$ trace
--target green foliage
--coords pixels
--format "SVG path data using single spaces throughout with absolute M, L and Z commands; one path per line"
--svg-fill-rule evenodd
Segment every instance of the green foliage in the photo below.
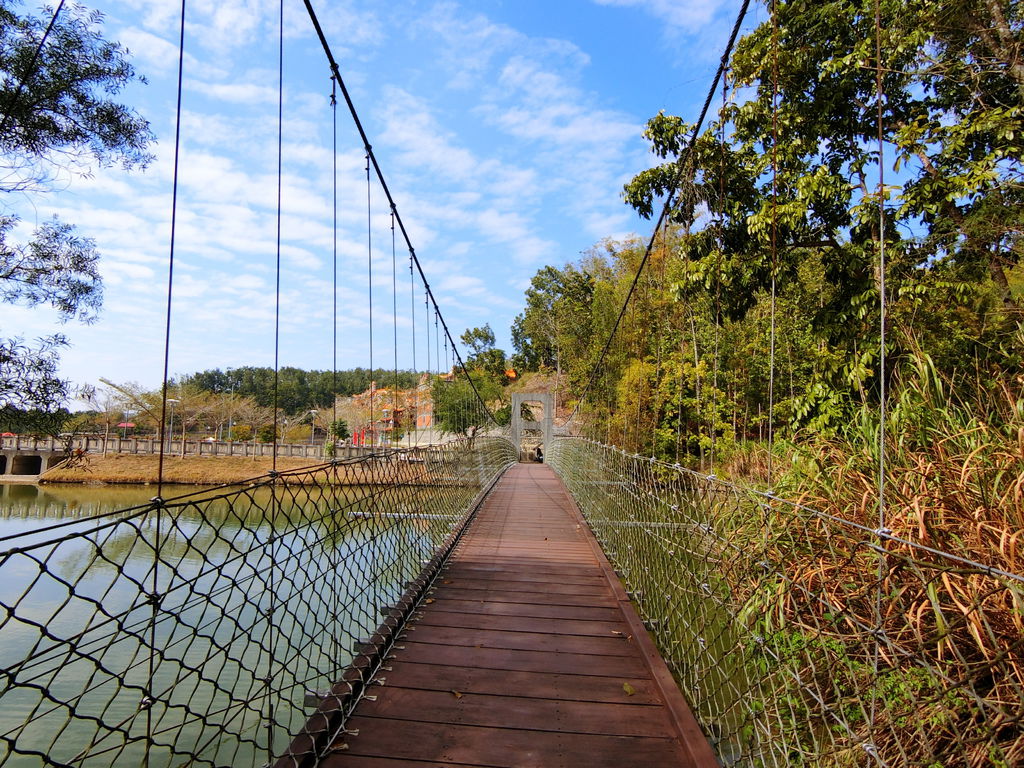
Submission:
M 750 441 L 835 436 L 880 406 L 881 382 L 880 252 L 886 257 L 885 391 L 893 399 L 914 385 L 916 360 L 929 359 L 943 379 L 983 396 L 1024 375 L 1024 343 L 1019 306 L 1024 280 L 1020 259 L 1024 227 L 1024 70 L 1019 63 L 1024 15 L 1019 3 L 879 0 L 881 62 L 875 50 L 875 0 L 812 3 L 787 0 L 774 4 L 775 13 L 737 43 L 730 65 L 732 97 L 683 159 L 692 127 L 679 117 L 659 113 L 644 132 L 660 162 L 625 185 L 625 201 L 649 218 L 684 170 L 693 171 L 678 188 L 668 230 L 659 233 L 616 336 L 600 368 L 594 369 L 642 256 L 641 242 L 603 243 L 574 265 L 539 270 L 526 293 L 526 307 L 511 329 L 518 359 L 531 368 L 557 368 L 572 399 L 590 385 L 583 410 L 593 434 L 635 452 L 703 465 L 721 460 Z M 878 129 L 884 136 L 885 189 L 879 189 Z M 878 72 L 883 92 L 879 125 Z
M 267 424 L 259 427 L 256 431 L 256 438 L 259 442 L 268 443 L 274 442 L 279 437 L 272 424 Z
M 470 371 L 471 384 L 469 379 L 459 376 L 449 381 L 442 377 L 435 377 L 431 388 L 434 424 L 444 433 L 471 436 L 491 422 L 487 407 L 500 407 L 503 394 L 500 382 L 481 371 Z
M 17 434 L 21 434 L 55 436 L 64 431 L 73 417 L 67 409 L 61 408 L 54 410 L 27 410 L 15 408 L 9 405 L 2 405 L 0 409 L 0 432 L 11 432 Z
M 38 340 L 35 345 L 28 345 L 20 338 L 0 338 L 0 408 L 21 412 L 45 413 L 58 411 L 68 392 L 68 384 L 58 376 L 59 348 L 68 344 L 61 334 Z
M 21 303 L 30 307 L 42 304 L 50 305 L 63 321 L 75 319 L 85 322 L 93 321 L 102 303 L 102 284 L 98 269 L 98 254 L 92 239 L 75 236 L 73 227 L 54 219 L 41 225 L 36 231 L 30 245 L 8 244 L 8 240 L 17 219 L 11 216 L 0 216 L 0 300 L 9 303 Z
M 253 430 L 251 426 L 247 425 L 236 425 L 231 428 L 228 439 L 233 441 L 246 442 L 252 440 L 253 436 Z
M 345 440 L 350 437 L 350 432 L 347 423 L 341 418 L 330 423 L 327 432 L 328 436 L 331 440 L 338 441 Z
M 531 279 L 531 285 L 526 292 L 526 308 L 515 320 L 512 329 L 512 339 L 516 354 L 512 361 L 514 365 L 531 370 L 546 368 L 562 371 L 563 357 L 576 357 L 573 342 L 586 335 L 591 322 L 591 303 L 594 277 L 583 265 L 582 270 L 571 264 L 559 270 L 549 266 L 542 269 Z
M 17 2 L 0 1 L 0 104 L 4 105 L 0 128 L 0 192 L 43 190 L 59 173 L 89 174 L 91 161 L 103 165 L 117 163 L 126 168 L 146 165 L 151 158 L 146 149 L 153 137 L 145 120 L 114 98 L 135 77 L 124 48 L 101 37 L 100 15 L 75 4 L 67 4 L 55 18 L 47 7 L 40 16 L 16 14 Z M 0 212 L 0 302 L 52 306 L 62 320 L 93 321 L 102 303 L 101 279 L 97 268 L 98 254 L 91 239 L 77 237 L 72 226 L 54 219 L 41 225 L 27 242 L 18 242 L 15 233 L 18 217 Z M 54 414 L 69 394 L 68 383 L 58 377 L 59 349 L 69 342 L 59 333 L 27 346 L 21 338 L 0 338 L 0 408 Z
M 64 321 L 76 319 L 86 323 L 94 320 L 102 303 L 102 284 L 98 269 L 98 255 L 91 239 L 77 237 L 72 227 L 55 219 L 40 226 L 29 244 L 13 244 L 8 241 L 17 220 L 14 216 L 0 216 L 0 301 L 34 306 L 44 304 L 53 308 Z M 57 410 L 69 394 L 68 383 L 58 376 L 59 350 L 69 343 L 62 333 L 39 339 L 35 344 L 27 344 L 20 338 L 0 338 L 0 407 L 29 410 L 40 414 Z M 35 431 L 45 432 L 52 426 L 39 421 Z
M 0 142 L 7 167 L 16 173 L 6 174 L 7 184 L 21 171 L 20 185 L 39 180 L 45 166 L 69 167 L 86 172 L 89 159 L 104 164 L 118 163 L 126 168 L 146 165 L 152 158 L 147 149 L 152 137 L 147 121 L 113 98 L 136 77 L 123 47 L 101 37 L 101 14 L 71 3 L 63 8 L 50 29 L 44 45 L 39 45 L 52 19 L 48 8 L 40 16 L 15 14 L 14 8 L 18 3 L 5 0 L 0 6 L 0 102 L 5 105 Z
M 472 351 L 466 358 L 466 366 L 471 369 L 481 369 L 493 378 L 503 381 L 507 363 L 505 352 L 495 347 L 495 337 L 488 323 L 481 328 L 467 329 L 459 339 Z
M 278 377 L 278 407 L 288 414 L 296 415 L 313 408 L 330 408 L 335 396 L 349 396 L 367 391 L 374 380 L 381 386 L 393 386 L 396 379 L 394 370 L 357 368 L 341 371 L 305 370 L 293 367 L 281 367 Z M 274 403 L 274 369 L 267 367 L 244 366 L 226 370 L 210 369 L 181 377 L 181 383 L 192 385 L 207 392 L 218 393 L 232 392 L 237 395 L 253 398 L 260 407 L 271 407 Z M 399 388 L 406 389 L 414 387 L 418 380 L 418 374 L 411 371 L 399 371 L 397 379 Z
M 295 424 L 287 427 L 283 434 L 283 442 L 296 444 L 309 442 L 311 437 L 311 430 L 310 426 L 301 424 Z
M 496 341 L 494 334 L 488 323 L 481 327 L 468 329 L 461 335 L 460 340 L 471 350 L 472 356 L 477 356 L 488 350 L 493 349 Z
M 948 327 L 969 326 L 947 356 L 987 356 L 994 337 L 1012 330 L 1008 315 L 992 317 L 999 304 L 1016 307 L 1006 274 L 1019 260 L 1022 212 L 1022 75 L 1014 53 L 1021 45 L 1021 11 L 1005 3 L 993 3 L 968 11 L 963 3 L 882 1 L 883 131 L 889 141 L 886 228 L 880 232 L 874 175 L 878 163 L 873 1 L 813 3 L 796 0 L 776 4 L 777 28 L 768 20 L 738 43 L 732 62 L 735 87 L 749 88 L 750 98 L 727 106 L 697 142 L 691 158 L 696 176 L 682 191 L 671 217 L 689 231 L 682 246 L 686 261 L 677 296 L 687 301 L 715 289 L 725 319 L 745 318 L 774 279 L 779 292 L 792 293 L 808 260 L 820 264 L 816 310 L 807 318 L 816 335 L 839 356 L 817 362 L 818 390 L 792 413 L 800 421 L 876 397 L 878 343 L 878 251 L 885 240 L 888 286 L 896 323 L 938 310 L 951 322 L 931 324 L 913 340 L 931 355 L 949 343 Z M 649 122 L 646 134 L 664 164 L 639 174 L 626 188 L 626 200 L 645 216 L 678 172 L 682 142 L 692 126 L 661 113 Z M 906 352 L 907 337 L 894 334 L 888 355 L 897 358 Z M 701 227 L 705 210 L 713 211 L 713 221 Z

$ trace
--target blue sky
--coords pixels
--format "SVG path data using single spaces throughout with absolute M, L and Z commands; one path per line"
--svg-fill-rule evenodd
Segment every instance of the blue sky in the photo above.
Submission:
M 717 0 L 502 0 L 423 1 L 317 0 L 315 6 L 423 265 L 454 335 L 488 322 L 509 352 L 509 330 L 531 276 L 545 264 L 563 265 L 603 238 L 649 231 L 621 201 L 622 184 L 653 161 L 640 134 L 645 120 L 662 109 L 694 119 L 739 4 Z M 264 0 L 191 0 L 187 10 L 184 110 L 171 348 L 171 374 L 211 368 L 272 364 L 276 211 L 277 3 Z M 49 193 L 12 200 L 28 228 L 56 213 L 97 241 L 105 284 L 105 306 L 97 324 L 62 328 L 74 345 L 63 353 L 63 374 L 77 383 L 97 383 L 99 376 L 156 387 L 161 377 L 169 236 L 178 3 L 161 0 L 116 0 L 88 4 L 104 12 L 106 36 L 124 42 L 148 84 L 132 86 L 123 96 L 150 120 L 159 141 L 154 164 L 142 173 L 96 168 L 90 178 L 64 178 Z M 332 363 L 332 279 L 331 122 L 328 68 L 301 1 L 288 0 L 286 12 L 280 364 L 329 370 Z M 362 149 L 343 105 L 338 110 L 339 368 L 364 365 L 369 361 L 366 192 Z M 390 221 L 381 191 L 373 185 L 374 364 L 393 365 Z M 36 337 L 56 329 L 46 310 L 4 307 L 3 333 Z M 410 337 L 408 264 L 399 243 L 399 337 Z M 418 291 L 418 367 L 424 367 L 422 293 Z M 399 367 L 412 367 L 412 350 L 405 340 L 399 344 Z M 749 29 L 764 9 L 748 17 Z

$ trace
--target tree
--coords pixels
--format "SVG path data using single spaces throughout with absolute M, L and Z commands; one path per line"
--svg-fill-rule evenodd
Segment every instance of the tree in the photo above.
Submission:
M 692 125 L 663 113 L 650 120 L 646 133 L 663 164 L 640 174 L 626 187 L 626 200 L 645 216 L 688 167 L 694 175 L 684 179 L 670 218 L 685 232 L 680 251 L 685 263 L 675 293 L 685 303 L 714 292 L 716 324 L 746 317 L 775 283 L 777 293 L 800 293 L 802 276 L 811 265 L 821 279 L 806 305 L 819 343 L 836 354 L 820 356 L 814 397 L 822 402 L 868 403 L 878 399 L 877 381 L 880 273 L 878 255 L 884 243 L 890 304 L 889 367 L 911 348 L 935 357 L 947 371 L 972 358 L 1001 366 L 1009 359 L 1001 353 L 1017 328 L 1018 302 L 1007 274 L 1019 263 L 1024 217 L 1024 89 L 1021 76 L 1022 12 L 1020 5 L 1001 0 L 983 2 L 879 0 L 881 61 L 875 51 L 875 0 L 812 3 L 790 0 L 774 3 L 775 16 L 738 42 L 731 64 L 735 90 L 750 97 L 727 105 L 684 160 L 680 158 Z M 879 127 L 885 137 L 886 188 L 881 194 L 877 185 Z M 794 410 L 810 418 L 820 410 L 808 401 Z M 880 193 L 886 207 L 884 229 L 879 221 Z M 911 328 L 909 318 L 926 318 Z
M 342 419 L 337 419 L 330 423 L 327 430 L 328 436 L 335 441 L 343 441 L 350 437 L 350 432 L 346 422 Z
M 533 371 L 543 367 L 552 368 L 560 375 L 563 367 L 563 350 L 573 348 L 573 358 L 581 351 L 573 345 L 580 338 L 585 338 L 592 321 L 590 314 L 595 281 L 592 273 L 575 265 L 567 265 L 560 270 L 550 266 L 544 267 L 535 274 L 525 294 L 526 306 L 523 313 L 517 316 L 512 327 L 513 345 L 517 353 L 515 363 Z
M 395 372 L 379 368 L 372 371 L 361 368 L 337 371 L 304 370 L 292 367 L 280 368 L 278 379 L 278 404 L 287 414 L 296 415 L 312 409 L 324 410 L 330 408 L 335 395 L 350 395 L 365 392 L 373 381 L 390 386 L 395 380 Z M 237 395 L 253 397 L 261 406 L 272 406 L 274 402 L 274 369 L 267 367 L 244 366 L 226 371 L 211 369 L 183 376 L 181 381 L 215 393 L 233 392 Z M 401 388 L 410 388 L 416 385 L 417 373 L 410 371 L 398 371 L 398 383 Z
M 152 158 L 147 149 L 152 138 L 147 120 L 113 98 L 137 77 L 128 60 L 128 51 L 117 43 L 104 40 L 101 33 L 102 15 L 73 3 L 64 6 L 56 16 L 48 12 L 42 17 L 15 14 L 14 7 L 21 3 L 3 0 L 0 4 L 0 99 L 4 112 L 0 125 L 0 147 L 7 170 L 4 185 L 7 189 L 39 188 L 59 172 L 89 174 L 91 161 L 104 166 L 118 164 L 127 169 L 146 165 Z
M 470 358 L 480 355 L 494 348 L 496 340 L 493 332 L 488 323 L 484 325 L 486 326 L 468 329 L 461 335 L 460 339 L 471 351 Z
M 443 433 L 462 435 L 471 435 L 490 422 L 487 406 L 500 404 L 502 393 L 501 385 L 493 378 L 480 370 L 470 371 L 471 382 L 460 375 L 449 381 L 437 376 L 432 386 L 433 412 L 434 423 Z
M 231 434 L 231 439 L 245 442 L 255 437 L 258 430 L 265 425 L 273 423 L 274 417 L 273 410 L 259 405 L 253 397 L 243 397 L 235 401 L 233 415 L 233 424 Z
M 23 245 L 10 245 L 7 241 L 16 221 L 14 216 L 0 216 L 0 301 L 30 305 L 49 304 L 63 321 L 76 320 L 88 323 L 94 321 L 102 300 L 101 279 L 97 269 L 98 255 L 92 240 L 75 236 L 73 228 L 55 219 L 42 225 L 31 242 Z M 69 385 L 58 376 L 59 350 L 69 343 L 62 333 L 39 339 L 35 344 L 26 344 L 21 337 L 0 338 L 0 407 L 44 411 L 55 410 L 66 397 Z
M 499 381 L 503 381 L 507 364 L 507 360 L 504 350 L 495 347 L 495 336 L 488 323 L 484 326 L 466 330 L 459 339 L 470 349 L 470 353 L 467 357 L 466 362 L 467 367 L 471 369 L 476 368 L 482 370 Z
M 3 170 L 0 191 L 41 191 L 60 174 L 87 175 L 93 162 L 103 167 L 116 163 L 125 168 L 145 166 L 152 158 L 147 149 L 152 137 L 147 121 L 113 98 L 136 76 L 127 59 L 127 49 L 101 38 L 101 15 L 71 3 L 44 18 L 15 13 L 16 1 L 0 0 L 0 166 Z M 49 304 L 63 321 L 93 322 L 102 303 L 102 291 L 96 247 L 90 239 L 77 236 L 72 226 L 55 219 L 40 226 L 26 242 L 16 242 L 17 215 L 0 212 L 0 301 L 30 305 Z M 30 345 L 20 337 L 0 338 L 0 408 L 55 410 L 67 398 L 70 385 L 58 376 L 59 349 L 69 343 L 63 334 L 55 334 Z
M 57 335 L 41 339 L 34 346 L 26 345 L 21 337 L 0 338 L 0 408 L 11 411 L 51 410 L 65 398 L 67 391 L 67 383 L 58 377 L 58 348 L 66 343 L 63 336 Z

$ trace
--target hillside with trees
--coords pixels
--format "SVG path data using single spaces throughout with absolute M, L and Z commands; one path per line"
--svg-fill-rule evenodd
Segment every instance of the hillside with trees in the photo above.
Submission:
M 278 407 L 288 414 L 296 414 L 304 410 L 330 407 L 336 396 L 350 396 L 367 391 L 374 381 L 379 386 L 397 386 L 401 389 L 410 389 L 416 385 L 418 374 L 410 371 L 397 371 L 378 368 L 373 370 L 358 368 L 334 371 L 308 370 L 286 366 L 280 369 L 275 381 L 274 369 L 269 367 L 243 366 L 224 370 L 210 369 L 179 377 L 181 386 L 190 386 L 208 393 L 233 393 L 243 397 L 251 397 L 260 407 L 271 407 L 275 400 L 275 386 Z
M 884 447 L 888 494 L 888 524 L 896 533 L 1020 573 L 1017 551 L 1004 545 L 1024 527 L 1024 393 L 1024 81 L 1021 7 L 1014 3 L 881 2 L 877 61 L 874 3 L 778 3 L 775 16 L 738 41 L 728 72 L 728 96 L 688 150 L 693 125 L 663 113 L 651 118 L 645 133 L 660 164 L 639 174 L 624 188 L 626 202 L 653 219 L 669 190 L 679 188 L 648 253 L 647 240 L 604 241 L 570 264 L 538 270 L 512 329 L 518 364 L 559 373 L 567 406 L 578 407 L 574 429 L 627 451 L 750 482 L 874 528 L 877 517 L 879 468 Z M 604 348 L 621 310 L 620 330 Z
M 729 97 L 687 154 L 692 124 L 662 113 L 648 123 L 646 135 L 661 164 L 637 175 L 625 188 L 625 201 L 649 219 L 668 189 L 683 181 L 623 320 L 622 332 L 596 380 L 595 415 L 626 449 L 707 466 L 726 457 L 740 443 L 774 436 L 796 439 L 829 438 L 854 428 L 867 430 L 881 398 L 880 252 L 885 253 L 886 399 L 897 417 L 921 415 L 927 402 L 1004 430 L 1017 422 L 1024 349 L 1022 248 L 1024 227 L 1024 71 L 1020 66 L 1022 14 L 1013 3 L 882 2 L 882 77 L 876 82 L 873 5 L 788 2 L 777 5 L 777 23 L 765 22 L 739 42 L 730 64 Z M 602 242 L 573 264 L 537 271 L 512 331 L 518 364 L 549 368 L 564 375 L 570 392 L 582 393 L 641 260 L 644 242 Z M 885 173 L 881 217 L 878 180 L 879 160 Z

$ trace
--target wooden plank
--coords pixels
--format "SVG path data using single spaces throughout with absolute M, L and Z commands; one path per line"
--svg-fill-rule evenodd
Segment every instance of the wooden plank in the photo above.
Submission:
M 612 621 L 621 620 L 622 615 L 618 608 L 609 605 L 593 606 L 539 605 L 535 603 L 524 603 L 488 602 L 481 599 L 456 599 L 445 597 L 439 597 L 431 604 L 434 609 L 441 611 L 478 613 L 484 615 L 516 616 L 546 618 L 559 618 L 604 621 Z
M 417 760 L 411 760 L 396 758 L 357 755 L 347 755 L 343 764 L 347 768 L 451 768 L 452 763 L 429 762 Z
M 562 586 L 582 587 L 606 591 L 608 586 L 603 579 L 562 571 L 549 571 L 541 574 L 536 568 L 506 566 L 499 569 L 465 568 L 453 567 L 444 569 L 444 577 L 439 586 L 467 581 L 471 581 L 475 584 L 488 585 L 506 584 L 523 589 L 536 591 L 538 587 L 543 587 L 552 583 Z
M 417 620 L 416 626 L 443 626 L 523 632 L 542 632 L 554 635 L 579 635 L 605 637 L 629 636 L 629 627 L 624 621 L 586 620 L 559 617 L 553 618 L 489 615 L 472 612 L 459 612 L 439 610 L 435 607 Z
M 611 594 L 608 584 L 597 581 L 585 583 L 564 581 L 555 576 L 545 580 L 519 580 L 504 578 L 462 578 L 446 575 L 446 578 L 436 586 L 435 596 L 442 596 L 451 589 L 464 588 L 520 592 L 524 594 L 540 593 L 606 596 Z
M 629 635 L 583 636 L 532 632 L 417 624 L 408 628 L 408 639 L 414 642 L 478 648 L 507 649 L 609 656 L 633 656 L 636 649 L 630 648 Z
M 348 749 L 323 761 L 323 766 L 344 766 L 344 757 L 348 755 L 379 756 L 441 762 L 446 765 L 498 766 L 505 768 L 548 766 L 552 768 L 621 768 L 627 766 L 685 767 L 693 765 L 673 738 L 632 737 L 568 733 L 445 724 L 442 728 L 430 723 L 357 716 L 350 720 L 349 728 L 359 731 L 359 736 L 347 738 Z
M 627 701 L 617 702 L 587 702 L 462 692 L 455 688 L 446 692 L 387 687 L 378 693 L 377 699 L 361 706 L 359 713 L 361 717 L 379 717 L 426 722 L 601 735 L 662 737 L 671 730 L 667 712 L 659 705 L 639 706 Z
M 455 580 L 468 578 L 487 583 L 497 580 L 505 581 L 574 584 L 597 586 L 605 586 L 605 579 L 569 569 L 517 568 L 510 566 L 487 568 L 457 564 L 444 569 L 444 580 Z
M 610 594 L 606 596 L 583 594 L 555 594 L 544 592 L 524 593 L 520 590 L 510 589 L 503 590 L 482 588 L 474 589 L 469 586 L 454 586 L 437 593 L 435 600 L 445 598 L 467 600 L 504 602 L 539 605 L 590 606 L 607 606 L 614 604 Z
M 638 656 L 622 656 L 588 655 L 572 653 L 553 653 L 549 651 L 517 650 L 440 645 L 406 641 L 396 652 L 393 658 L 417 662 L 455 666 L 461 664 L 476 666 L 482 669 L 555 673 L 563 672 L 570 674 L 631 677 L 645 675 L 643 660 Z
M 520 697 L 619 703 L 651 704 L 662 701 L 651 681 L 641 677 L 606 677 L 591 675 L 573 675 L 562 673 L 540 673 L 517 671 L 505 671 L 499 676 L 494 675 L 492 670 L 463 666 L 444 666 L 402 661 L 394 661 L 390 670 L 382 673 L 385 686 L 392 680 L 400 681 L 404 687 L 448 692 L 455 690 L 466 693 L 496 694 L 513 694 Z M 623 684 L 629 684 L 633 694 L 627 694 Z

